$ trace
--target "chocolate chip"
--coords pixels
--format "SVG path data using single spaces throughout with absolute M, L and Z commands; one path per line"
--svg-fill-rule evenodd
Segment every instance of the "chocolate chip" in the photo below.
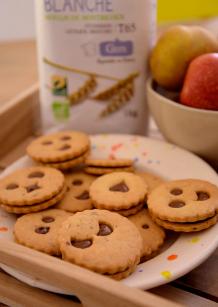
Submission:
M 50 216 L 46 216 L 42 218 L 42 221 L 46 223 L 51 223 L 55 221 L 56 220 L 52 217 Z
M 13 190 L 18 188 L 19 186 L 15 183 L 10 183 L 12 184 L 8 184 L 6 188 L 8 190 Z
M 196 193 L 198 198 L 197 200 L 200 201 L 204 201 L 210 198 L 209 194 L 206 192 L 200 191 Z
M 44 145 L 50 145 L 54 143 L 51 141 L 45 141 L 41 144 Z
M 71 240 L 71 245 L 77 248 L 84 249 L 90 247 L 92 244 L 92 240 L 87 240 L 79 241 Z
M 28 178 L 40 178 L 44 177 L 45 174 L 43 172 L 37 171 L 35 172 L 33 172 L 28 175 Z
M 144 229 L 148 229 L 149 227 L 149 225 L 145 224 L 141 227 Z
M 73 185 L 78 186 L 82 185 L 83 183 L 83 181 L 79 179 L 75 179 L 72 183 Z
M 107 225 L 102 223 L 103 224 L 99 224 L 99 231 L 97 235 L 100 236 L 105 236 L 110 235 L 113 231 L 111 227 Z
M 69 149 L 72 147 L 70 145 L 66 144 L 59 148 L 60 151 L 64 151 Z
M 67 136 L 63 136 L 59 139 L 63 141 L 64 141 L 72 139 L 70 138 L 72 137 L 65 135 Z
M 49 232 L 50 228 L 51 227 L 39 227 L 35 229 L 35 232 L 39 234 L 47 234 Z
M 176 196 L 177 195 L 181 195 L 183 192 L 181 189 L 177 188 L 174 189 L 170 191 L 171 194 Z
M 172 208 L 180 208 L 185 206 L 186 205 L 185 202 L 177 200 L 173 201 L 168 205 Z
M 129 189 L 125 182 L 123 181 L 109 188 L 110 191 L 116 192 L 120 192 L 124 193 L 129 191 Z
M 40 188 L 37 183 L 30 185 L 26 187 L 27 194 L 28 193 L 29 193 L 36 190 L 40 189 Z
M 83 193 L 76 197 L 76 199 L 81 200 L 88 200 L 90 198 L 89 193 L 88 191 L 84 191 Z

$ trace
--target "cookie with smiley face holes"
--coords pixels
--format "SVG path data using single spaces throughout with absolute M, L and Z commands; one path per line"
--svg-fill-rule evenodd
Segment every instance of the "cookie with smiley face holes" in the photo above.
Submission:
M 76 173 L 67 174 L 65 175 L 67 188 L 67 192 L 65 196 L 61 202 L 57 205 L 57 208 L 71 212 L 78 212 L 93 208 L 89 194 L 89 190 L 90 186 L 92 183 L 96 178 L 96 177 L 80 172 L 74 172 Z
M 21 169 L 14 172 L 8 175 L 0 180 L 0 201 L 3 205 L 14 206 L 23 206 L 34 205 L 50 200 L 57 195 L 62 192 L 64 188 L 65 180 L 63 174 L 59 171 L 55 169 L 44 167 L 28 167 L 30 168 Z
M 55 209 L 51 209 L 40 212 L 28 214 L 18 218 L 15 224 L 14 229 L 14 234 L 15 238 L 18 243 L 42 252 L 52 255 L 60 255 L 60 251 L 58 241 L 58 232 L 63 223 L 71 214 L 61 210 Z
M 96 179 L 93 183 L 90 188 L 90 196 L 92 201 L 95 208 L 100 209 L 106 209 L 112 211 L 116 211 L 127 210 L 138 207 L 139 211 L 141 209 L 141 205 L 145 203 L 147 192 L 147 186 L 143 180 L 138 176 L 134 174 L 125 172 L 118 172 L 105 175 Z
M 177 229 L 182 229 L 183 224 L 179 225 L 179 223 L 187 223 L 190 227 L 183 228 L 189 231 L 193 231 L 194 223 L 205 221 L 216 216 L 216 211 L 218 207 L 218 187 L 211 183 L 206 181 L 195 179 L 183 180 L 171 181 L 161 185 L 152 191 L 148 197 L 148 208 L 154 220 L 155 220 L 162 226 L 169 229 L 173 229 L 173 227 L 169 228 L 169 223 L 177 225 Z M 205 223 L 208 227 L 215 223 L 209 222 Z M 199 226 L 195 231 L 205 229 Z M 212 220 L 216 222 L 216 219 Z
M 140 260 L 142 245 L 142 239 L 139 232 L 134 224 L 130 222 L 127 218 L 123 217 L 119 214 L 104 210 L 93 209 L 77 213 L 64 222 L 59 233 L 59 238 L 60 248 L 63 259 L 99 273 L 118 279 L 126 277 L 133 271 Z
M 79 164 L 84 162 L 89 152 L 90 147 L 90 143 L 89 138 L 85 133 L 74 131 L 61 131 L 53 134 L 42 136 L 33 141 L 27 148 L 27 152 L 30 157 L 37 162 L 42 163 L 48 166 L 56 168 L 65 170 L 73 167 Z

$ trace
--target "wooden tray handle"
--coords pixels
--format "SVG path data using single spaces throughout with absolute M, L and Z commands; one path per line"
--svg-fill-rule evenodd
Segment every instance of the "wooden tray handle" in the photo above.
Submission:
M 151 307 L 177 307 L 182 306 L 161 298 L 160 298 L 155 295 L 133 288 L 129 288 L 120 282 L 115 281 L 90 271 L 48 255 L 36 251 L 6 240 L 0 238 L 0 262 L 32 276 L 45 282 L 76 295 L 85 307 L 125 307 L 140 307 L 144 306 Z

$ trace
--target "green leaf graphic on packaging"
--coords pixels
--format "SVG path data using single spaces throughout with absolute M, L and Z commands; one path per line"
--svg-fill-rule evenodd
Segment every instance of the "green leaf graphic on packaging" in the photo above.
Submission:
M 68 94 L 67 78 L 64 77 L 59 75 L 52 75 L 51 79 L 52 89 L 52 94 L 55 96 L 65 96 L 65 98 Z
M 68 101 L 54 101 L 52 104 L 52 108 L 53 114 L 56 120 L 64 120 L 69 119 L 70 115 L 70 106 Z

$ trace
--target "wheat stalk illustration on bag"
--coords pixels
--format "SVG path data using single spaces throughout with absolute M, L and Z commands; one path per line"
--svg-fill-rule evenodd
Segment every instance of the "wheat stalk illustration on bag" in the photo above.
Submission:
M 107 103 L 107 105 L 104 110 L 99 114 L 100 118 L 104 118 L 118 111 L 128 103 L 134 95 L 134 81 L 140 74 L 136 72 L 129 74 L 126 78 L 120 79 L 113 77 L 81 70 L 66 66 L 55 63 L 45 58 L 44 57 L 44 62 L 49 65 L 53 67 L 68 71 L 82 75 L 85 75 L 89 77 L 89 79 L 85 81 L 83 85 L 74 92 L 67 96 L 71 105 L 75 105 L 84 102 L 88 98 L 92 99 L 96 101 L 103 102 L 103 101 Z M 97 87 L 98 83 L 97 78 L 107 79 L 110 80 L 115 81 L 115 84 L 97 94 L 97 95 L 91 98 L 91 95 Z
M 105 109 L 101 112 L 100 117 L 103 118 L 104 118 L 114 113 L 119 110 L 128 103 L 133 96 L 134 94 L 134 84 L 132 79 L 131 81 L 125 84 L 120 90 L 116 92 Z
M 107 100 L 111 98 L 115 95 L 119 93 L 119 91 L 126 87 L 127 86 L 137 77 L 139 76 L 139 73 L 132 73 L 124 79 L 120 80 L 114 85 L 107 89 L 97 94 L 93 99 L 101 101 L 103 100 Z
M 78 104 L 86 100 L 95 89 L 97 85 L 97 81 L 95 77 L 96 76 L 91 75 L 89 79 L 76 91 L 72 93 L 68 96 L 71 105 L 73 105 Z

